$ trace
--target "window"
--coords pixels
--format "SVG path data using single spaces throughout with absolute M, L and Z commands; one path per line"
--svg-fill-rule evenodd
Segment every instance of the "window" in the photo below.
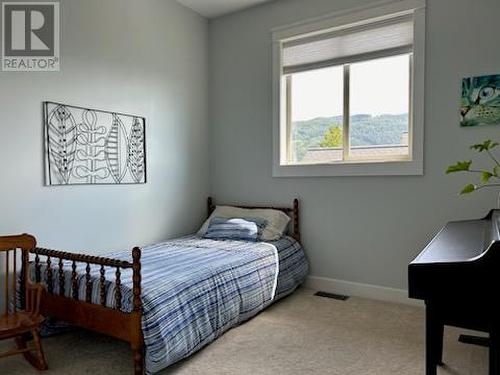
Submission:
M 395 174 L 422 174 L 423 166 L 422 150 L 423 146 L 423 78 L 415 80 L 417 72 L 423 77 L 423 12 L 419 14 L 415 9 L 407 9 L 403 12 L 380 16 L 311 32 L 295 34 L 292 29 L 290 37 L 283 37 L 289 30 L 279 30 L 275 36 L 275 79 L 278 83 L 275 87 L 275 159 L 273 171 L 275 176 L 372 175 Z M 357 15 L 352 13 L 353 22 Z M 385 9 L 377 9 L 381 14 Z M 404 1 L 397 4 L 404 6 Z M 305 29 L 302 24 L 298 29 Z

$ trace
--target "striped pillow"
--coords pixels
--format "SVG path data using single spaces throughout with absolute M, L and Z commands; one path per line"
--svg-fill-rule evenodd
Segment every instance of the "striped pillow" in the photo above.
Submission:
M 255 242 L 261 239 L 262 229 L 266 226 L 266 221 L 258 218 L 229 218 L 213 217 L 210 221 L 207 231 L 203 237 L 210 239 L 223 239 L 242 240 Z

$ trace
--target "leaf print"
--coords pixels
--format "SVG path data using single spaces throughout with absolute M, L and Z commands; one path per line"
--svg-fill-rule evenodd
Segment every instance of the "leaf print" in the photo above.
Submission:
M 129 141 L 128 154 L 128 166 L 131 174 L 135 182 L 138 183 L 143 181 L 145 176 L 145 165 L 144 142 L 145 138 L 144 131 L 144 127 L 142 123 L 135 117 L 131 128 L 131 132 Z
M 126 157 L 128 149 L 126 130 L 122 121 L 116 114 L 113 114 L 113 122 L 107 137 L 105 145 L 106 159 L 111 175 L 116 183 L 120 183 L 125 175 L 127 169 Z
M 58 105 L 49 113 L 47 130 L 48 134 L 48 142 L 49 154 L 52 166 L 56 167 L 56 174 L 61 184 L 69 184 L 75 157 L 77 136 L 76 123 L 70 111 L 63 105 Z

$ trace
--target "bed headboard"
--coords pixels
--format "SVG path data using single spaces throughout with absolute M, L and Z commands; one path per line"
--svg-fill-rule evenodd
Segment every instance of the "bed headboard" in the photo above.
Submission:
M 250 209 L 272 209 L 281 211 L 291 217 L 292 221 L 291 236 L 296 240 L 300 242 L 301 236 L 300 237 L 299 218 L 299 201 L 296 197 L 293 201 L 293 207 L 284 207 L 262 206 L 250 206 L 238 204 L 224 204 L 236 207 Z M 216 206 L 212 197 L 208 197 L 207 201 L 208 215 L 209 217 L 215 209 Z

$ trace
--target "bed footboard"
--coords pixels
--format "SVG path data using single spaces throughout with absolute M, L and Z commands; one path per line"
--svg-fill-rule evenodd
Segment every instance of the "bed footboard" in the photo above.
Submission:
M 139 375 L 144 373 L 144 347 L 142 329 L 141 268 L 141 249 L 136 247 L 132 252 L 132 262 L 106 258 L 39 248 L 35 248 L 31 252 L 34 256 L 33 264 L 36 282 L 42 282 L 41 257 L 45 258 L 44 280 L 47 287 L 43 294 L 41 302 L 41 313 L 45 316 L 64 321 L 77 326 L 101 333 L 129 342 L 133 352 L 134 374 Z M 133 301 L 133 309 L 130 313 L 122 312 L 121 272 L 125 269 L 132 269 Z M 111 267 L 115 269 L 115 282 L 116 286 L 115 303 L 115 308 L 106 307 L 105 272 L 105 267 Z M 91 266 L 100 266 L 99 290 L 100 304 L 92 303 L 92 291 Z M 85 300 L 80 300 L 79 295 L 79 287 L 77 269 L 77 263 L 86 264 L 85 273 Z M 71 293 L 65 289 L 67 273 L 64 267 L 66 261 L 71 262 Z M 58 290 L 54 291 L 54 281 L 57 277 L 58 283 Z M 21 275 L 27 274 L 22 271 Z

